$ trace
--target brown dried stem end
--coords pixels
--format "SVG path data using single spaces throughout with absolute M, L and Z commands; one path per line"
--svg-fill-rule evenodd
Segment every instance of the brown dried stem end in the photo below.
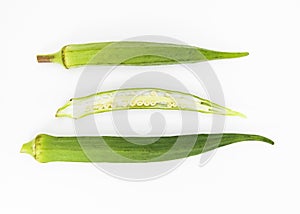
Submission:
M 37 61 L 40 63 L 48 63 L 53 62 L 53 60 L 55 56 L 53 55 L 37 55 Z

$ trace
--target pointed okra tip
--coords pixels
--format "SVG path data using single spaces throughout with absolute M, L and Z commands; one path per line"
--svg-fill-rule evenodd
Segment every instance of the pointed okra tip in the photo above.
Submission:
M 231 52 L 217 51 L 205 49 L 199 49 L 202 55 L 203 54 L 206 58 L 208 60 L 209 60 L 225 59 L 236 58 L 244 57 L 249 55 L 249 52 Z
M 236 54 L 240 57 L 248 56 L 249 54 L 249 52 L 239 52 Z
M 275 143 L 274 141 L 268 138 L 264 137 L 266 143 L 268 143 L 272 145 L 276 144 Z
M 211 106 L 210 112 L 211 110 L 211 113 L 220 115 L 229 116 L 235 116 L 240 117 L 246 119 L 247 117 L 246 115 L 240 112 L 233 110 L 229 108 L 224 107 L 220 105 L 210 102 L 209 103 L 210 107 Z
M 253 140 L 256 141 L 254 140 L 260 141 L 271 144 L 272 145 L 276 144 L 275 143 L 274 141 L 269 138 L 259 135 L 253 135 Z
M 223 55 L 224 58 L 237 58 L 244 57 L 249 55 L 249 52 L 227 52 L 229 53 L 223 52 L 225 53 L 220 54 Z
M 237 116 L 241 118 L 245 119 L 248 117 L 246 115 L 240 112 L 234 111 L 232 111 L 232 114 L 233 116 Z

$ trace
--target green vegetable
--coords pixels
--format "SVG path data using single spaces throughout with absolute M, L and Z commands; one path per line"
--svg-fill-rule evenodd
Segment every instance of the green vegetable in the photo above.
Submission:
M 130 41 L 123 41 L 119 42 L 105 42 L 85 44 L 74 44 L 65 46 L 57 53 L 45 55 L 38 55 L 37 58 L 38 62 L 53 62 L 62 64 L 67 68 L 86 65 L 134 65 L 138 66 L 145 65 L 160 65 L 184 63 L 192 63 L 209 60 L 220 59 L 243 57 L 249 54 L 246 52 L 234 52 L 236 53 L 214 51 L 200 48 L 186 45 L 171 44 L 165 43 L 144 42 Z
M 74 98 L 69 101 L 56 112 L 56 117 L 68 117 L 77 119 L 93 114 L 117 110 L 140 109 L 150 109 L 173 110 L 179 110 L 194 111 L 203 113 L 224 115 L 246 117 L 242 114 L 214 103 L 210 101 L 191 94 L 176 91 L 154 88 L 129 88 L 127 89 L 123 89 L 101 92 L 84 97 Z
M 210 134 L 188 135 L 165 137 L 158 138 L 154 137 L 131 137 L 127 138 L 107 136 L 73 137 L 56 137 L 44 134 L 40 134 L 36 138 L 22 146 L 21 152 L 32 155 L 37 161 L 42 162 L 64 161 L 73 162 L 106 162 L 119 163 L 142 162 L 151 162 L 173 160 L 195 155 L 212 150 L 216 148 L 243 141 L 261 141 L 274 145 L 273 141 L 262 136 L 245 134 L 233 134 L 228 133 L 224 134 Z M 92 157 L 92 161 L 86 156 Z

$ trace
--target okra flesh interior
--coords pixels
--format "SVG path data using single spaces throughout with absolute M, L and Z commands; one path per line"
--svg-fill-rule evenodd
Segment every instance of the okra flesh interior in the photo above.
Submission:
M 177 91 L 174 91 L 157 88 L 129 88 L 127 89 L 123 89 L 101 92 L 84 97 L 74 98 L 69 101 L 56 112 L 56 117 L 66 117 L 78 119 L 88 115 L 119 110 L 142 109 L 178 110 L 193 111 L 209 114 L 213 114 L 246 117 L 240 113 L 207 100 L 194 95 Z
M 214 149 L 235 143 L 245 141 L 259 141 L 268 143 L 274 145 L 273 141 L 263 136 L 246 134 L 236 134 L 227 133 L 223 134 L 209 134 L 187 135 L 163 137 L 158 138 L 156 137 L 131 137 L 95 136 L 67 137 L 57 137 L 44 134 L 41 134 L 31 141 L 23 145 L 21 152 L 32 155 L 36 160 L 43 163 L 56 161 L 77 162 L 98 162 L 121 163 L 132 163 L 153 162 L 173 160 L 200 154 Z M 177 149 L 172 149 L 175 145 Z M 131 141 L 140 143 L 131 143 Z
M 64 46 L 61 50 L 53 54 L 37 55 L 38 62 L 52 62 L 61 64 L 66 68 L 88 65 L 118 65 L 141 66 L 177 64 L 193 63 L 210 60 L 234 58 L 246 56 L 250 53 L 246 52 L 224 52 L 209 50 L 192 46 L 186 45 L 162 43 L 133 41 L 122 41 L 118 42 L 104 42 L 84 44 L 73 44 Z

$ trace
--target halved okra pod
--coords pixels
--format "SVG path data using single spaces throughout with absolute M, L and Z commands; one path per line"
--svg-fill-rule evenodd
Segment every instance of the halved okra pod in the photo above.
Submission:
M 125 137 L 127 138 L 109 136 L 61 137 L 57 137 L 44 134 L 40 134 L 36 138 L 22 146 L 21 152 L 32 155 L 37 161 L 42 162 L 64 161 L 71 162 L 108 162 L 113 163 L 152 162 L 172 160 L 200 154 L 211 150 L 217 148 L 231 144 L 244 141 L 261 141 L 274 145 L 273 141 L 263 136 L 246 134 L 235 134 L 228 133 L 224 134 L 209 134 L 189 135 L 162 137 L 158 139 L 155 137 Z
M 101 92 L 84 97 L 74 98 L 69 101 L 57 111 L 56 116 L 59 117 L 68 117 L 78 119 L 88 115 L 118 110 L 141 109 L 150 109 L 173 110 L 179 110 L 194 111 L 209 114 L 214 114 L 245 117 L 243 114 L 224 107 L 207 100 L 191 94 L 181 92 L 155 88 L 129 88 L 127 89 L 123 89 Z
M 224 52 L 216 51 L 185 45 L 162 43 L 149 42 L 129 41 L 122 41 L 118 42 L 104 42 L 84 44 L 73 44 L 64 46 L 61 50 L 53 54 L 41 55 L 37 55 L 38 62 L 53 62 L 62 64 L 66 68 L 87 65 L 131 65 L 135 66 L 154 65 L 162 65 L 184 63 L 192 63 L 209 60 L 233 58 L 247 56 L 249 52 Z

